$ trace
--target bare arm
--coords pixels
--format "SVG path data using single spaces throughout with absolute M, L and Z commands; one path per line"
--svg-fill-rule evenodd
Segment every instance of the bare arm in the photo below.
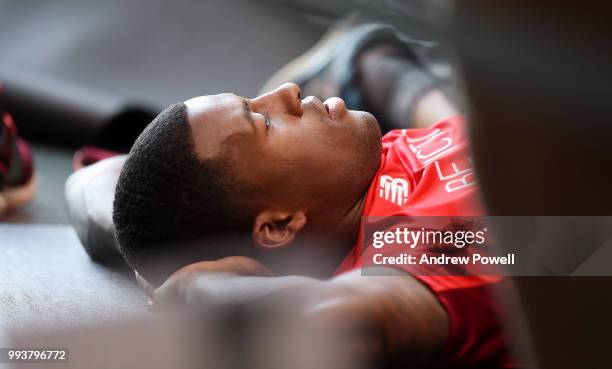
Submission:
M 406 367 L 407 363 L 422 368 L 444 344 L 448 335 L 448 318 L 445 311 L 430 290 L 414 278 L 395 270 L 387 270 L 387 276 L 362 276 L 360 270 L 351 273 L 337 277 L 327 282 L 329 291 L 321 293 L 320 300 L 311 307 L 312 316 L 327 323 L 340 322 L 339 327 L 352 327 L 356 325 L 366 324 L 363 334 L 377 333 L 378 342 L 373 341 L 371 355 L 385 367 Z M 377 352 L 379 345 L 383 349 Z
M 243 306 L 261 306 L 262 301 L 273 302 L 275 311 L 296 314 L 293 319 L 334 337 L 334 344 L 339 346 L 351 358 L 359 357 L 375 363 L 377 367 L 405 367 L 408 363 L 421 368 L 441 349 L 448 335 L 448 319 L 445 311 L 431 292 L 413 277 L 405 275 L 395 270 L 386 270 L 388 276 L 363 276 L 357 271 L 322 281 L 304 277 L 270 277 L 223 275 L 190 271 L 189 276 L 173 277 L 155 292 L 155 305 L 159 308 L 179 300 L 192 306 L 221 307 L 239 304 Z

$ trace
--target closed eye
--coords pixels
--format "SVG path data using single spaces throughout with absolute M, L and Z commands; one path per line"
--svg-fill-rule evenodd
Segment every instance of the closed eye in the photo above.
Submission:
M 254 114 L 262 115 L 264 118 L 265 124 L 265 128 L 268 129 L 271 127 L 273 122 L 267 113 L 260 113 L 254 112 L 252 111 L 248 102 L 245 98 L 243 101 L 245 114 L 250 121 L 252 121 L 251 115 Z
M 264 113 L 263 116 L 264 116 L 266 129 L 269 129 L 272 125 L 272 121 L 268 114 L 266 113 Z

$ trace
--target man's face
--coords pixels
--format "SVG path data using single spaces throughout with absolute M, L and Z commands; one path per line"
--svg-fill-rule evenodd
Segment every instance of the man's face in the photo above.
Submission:
M 301 99 L 299 86 L 292 84 L 285 84 L 277 89 L 253 99 L 246 99 L 230 93 L 210 96 L 202 96 L 186 101 L 189 123 L 192 127 L 196 150 L 199 157 L 203 159 L 219 156 L 229 163 L 234 173 L 243 182 L 254 186 L 264 194 L 264 201 L 270 209 L 284 210 L 301 209 L 314 212 L 345 205 L 360 198 L 367 189 L 378 168 L 380 157 L 380 129 L 374 117 L 370 113 L 347 110 L 342 99 L 332 98 L 323 103 L 312 97 Z

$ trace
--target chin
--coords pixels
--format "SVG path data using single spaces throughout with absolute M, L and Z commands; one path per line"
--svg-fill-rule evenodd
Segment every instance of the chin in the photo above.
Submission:
M 362 131 L 363 139 L 365 142 L 378 147 L 378 151 L 380 151 L 381 141 L 382 135 L 381 131 L 380 126 L 376 118 L 370 113 L 363 111 L 351 111 L 351 114 L 355 120 L 358 125 L 360 130 Z
M 382 136 L 379 123 L 373 115 L 364 111 L 350 111 L 358 127 L 360 144 L 361 148 L 363 165 L 365 170 L 376 172 L 380 163 L 381 141 Z
M 373 131 L 372 134 L 376 136 L 377 140 L 381 140 L 382 137 L 380 125 L 377 120 L 371 113 L 365 112 L 361 112 L 362 114 L 362 118 L 365 122 L 364 124 L 368 125 L 369 128 Z

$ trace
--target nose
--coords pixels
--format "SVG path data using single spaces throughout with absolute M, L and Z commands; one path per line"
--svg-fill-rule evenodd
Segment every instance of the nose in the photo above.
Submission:
M 279 87 L 256 98 L 251 100 L 251 109 L 258 111 L 262 110 L 269 114 L 278 113 L 285 113 L 296 116 L 302 116 L 301 92 L 300 87 L 294 83 L 284 83 Z

